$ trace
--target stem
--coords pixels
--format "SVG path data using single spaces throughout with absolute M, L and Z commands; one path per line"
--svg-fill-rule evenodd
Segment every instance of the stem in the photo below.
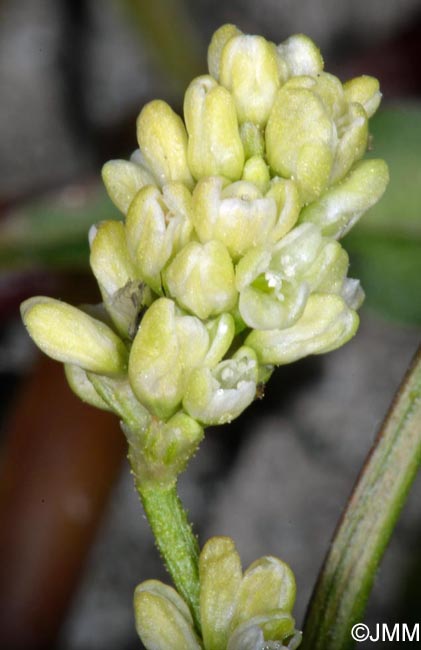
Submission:
M 421 461 L 421 351 L 420 347 L 400 388 L 359 477 L 337 530 L 314 591 L 305 622 L 302 650 L 345 650 L 354 646 L 351 635 L 351 627 L 362 620 L 376 571 Z
M 196 627 L 200 633 L 199 594 L 200 587 L 198 566 L 199 549 L 197 540 L 187 519 L 187 515 L 177 494 L 176 487 L 158 487 L 144 486 L 137 484 L 137 489 L 159 550 L 177 589 L 189 605 Z

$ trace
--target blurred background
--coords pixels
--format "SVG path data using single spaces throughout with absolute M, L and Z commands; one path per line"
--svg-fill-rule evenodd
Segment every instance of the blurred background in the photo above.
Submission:
M 211 431 L 180 485 L 202 543 L 212 534 L 233 535 L 246 565 L 263 554 L 276 554 L 290 563 L 298 579 L 297 621 L 301 622 L 311 590 L 336 523 L 386 409 L 418 344 L 421 319 L 421 16 L 419 0 L 224 0 L 0 0 L 0 382 L 1 386 L 0 489 L 0 646 L 12 650 L 106 650 L 140 648 L 134 629 L 131 600 L 135 585 L 146 578 L 166 578 L 136 496 L 125 458 L 125 443 L 115 418 L 80 404 L 65 385 L 61 365 L 39 357 L 22 327 L 17 311 L 20 301 L 34 294 L 47 294 L 76 303 L 100 299 L 88 271 L 87 231 L 92 223 L 117 216 L 100 182 L 100 168 L 108 158 L 127 157 L 136 146 L 134 121 L 143 104 L 153 98 L 165 99 L 181 112 L 184 89 L 192 77 L 206 70 L 206 47 L 214 30 L 225 21 L 278 42 L 299 31 L 310 35 L 322 49 L 327 69 L 344 80 L 364 73 L 379 77 L 385 100 L 372 123 L 372 155 L 387 159 L 393 179 L 384 198 L 347 239 L 353 277 L 361 278 L 367 294 L 359 336 L 342 349 L 323 358 L 308 359 L 276 372 L 263 399 L 234 424 Z M 421 609 L 421 484 L 416 482 L 378 576 L 368 610 L 368 622 L 418 622 Z

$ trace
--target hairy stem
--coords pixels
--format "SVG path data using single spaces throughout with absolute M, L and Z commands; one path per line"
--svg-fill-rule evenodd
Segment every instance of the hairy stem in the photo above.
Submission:
M 352 626 L 362 619 L 377 569 L 411 485 L 415 477 L 421 461 L 421 348 L 417 354 L 393 402 L 355 487 L 337 530 L 314 591 L 305 622 L 302 650 L 345 650 L 354 646 L 351 634 Z
M 176 487 L 143 486 L 137 485 L 138 491 L 158 548 L 177 589 L 189 605 L 197 628 L 200 633 L 199 596 L 199 578 L 198 565 L 199 549 L 197 540 L 187 519 L 187 515 L 177 494 Z

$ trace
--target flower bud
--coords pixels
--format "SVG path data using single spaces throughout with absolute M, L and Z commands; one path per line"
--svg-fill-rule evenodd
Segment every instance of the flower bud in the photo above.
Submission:
M 118 209 L 124 214 L 126 214 L 131 202 L 138 191 L 145 185 L 152 184 L 156 182 L 152 174 L 142 165 L 123 160 L 112 160 L 104 164 L 102 171 L 102 178 L 109 196 Z
M 336 293 L 341 294 L 342 288 L 347 272 L 349 264 L 348 254 L 337 241 L 329 239 L 324 239 L 321 250 L 312 264 L 307 269 L 301 277 L 308 285 L 311 291 L 316 291 L 320 293 Z
M 355 334 L 358 326 L 358 317 L 355 311 L 349 309 L 343 299 L 336 295 L 314 293 L 308 299 L 303 314 L 291 327 L 283 329 L 276 329 L 264 331 L 253 331 L 247 338 L 244 343 L 255 350 L 260 363 L 271 363 L 275 365 L 281 365 L 292 362 L 311 354 L 318 354 L 330 351 L 344 344 Z
M 23 302 L 21 306 L 21 314 L 26 328 L 36 344 L 42 351 L 55 360 L 79 366 L 85 370 L 103 374 L 119 374 L 125 370 L 127 362 L 127 351 L 125 346 L 118 336 L 104 323 L 91 317 L 78 309 L 58 300 L 45 297 L 34 297 Z
M 208 321 L 205 325 L 210 337 L 210 342 L 209 349 L 202 364 L 207 367 L 212 368 L 222 359 L 228 350 L 235 336 L 235 325 L 233 317 L 229 313 L 225 313 L 217 318 Z
M 258 374 L 258 365 L 254 351 L 246 347 L 241 347 L 232 358 L 221 362 L 212 370 L 204 367 L 195 369 L 191 374 L 183 400 L 183 407 L 192 417 L 206 425 L 215 424 L 222 424 L 234 420 L 255 399 Z
M 202 319 L 230 310 L 235 306 L 237 295 L 234 278 L 234 269 L 229 253 L 223 244 L 218 241 L 211 241 L 205 244 L 192 241 L 181 250 L 171 263 L 165 272 L 165 283 L 171 296 L 176 299 L 179 305 Z
M 200 607 L 204 646 L 208 650 L 261 650 L 268 642 L 268 647 L 293 649 L 299 646 L 300 635 L 294 628 L 294 620 L 290 613 L 295 597 L 295 579 L 289 567 L 275 557 L 265 557 L 252 564 L 243 576 L 239 556 L 231 539 L 224 537 L 214 537 L 207 542 L 199 557 L 199 572 L 201 588 Z
M 125 228 L 123 222 L 110 220 L 101 223 L 90 232 L 91 245 L 90 264 L 93 272 L 102 290 L 111 297 L 117 291 L 136 278 L 136 272 L 130 257 L 127 245 Z
M 223 49 L 230 39 L 236 36 L 243 34 L 237 27 L 231 24 L 225 24 L 215 31 L 212 37 L 208 50 L 208 57 L 207 55 L 209 73 L 219 82 L 221 57 Z
M 266 128 L 266 145 L 268 161 L 273 170 L 279 175 L 293 179 L 297 182 L 303 202 L 308 202 L 318 197 L 327 185 L 332 167 L 334 149 L 336 145 L 336 127 L 330 118 L 325 106 L 317 94 L 305 88 L 290 87 L 289 82 L 278 91 Z
M 160 100 L 155 100 L 148 103 L 142 110 L 137 120 L 137 136 L 140 149 L 147 163 L 158 181 L 161 185 L 173 181 L 181 182 L 191 187 L 193 182 L 187 161 L 187 134 L 182 120 L 170 107 L 167 103 Z
M 220 175 L 234 181 L 241 177 L 244 160 L 244 153 L 239 131 L 234 101 L 230 93 L 209 76 L 201 76 L 192 81 L 185 94 L 184 107 L 185 120 L 189 136 L 188 145 L 188 162 L 193 175 L 197 180 L 204 176 Z
M 220 83 L 231 92 L 234 99 L 238 117 L 240 123 L 249 121 L 261 125 L 266 124 L 279 84 L 278 69 L 276 59 L 276 51 L 262 36 L 238 35 L 228 41 L 222 51 L 220 67 Z
M 380 103 L 382 95 L 379 88 L 379 84 L 378 80 L 370 76 L 364 75 L 350 80 L 344 84 L 345 97 L 349 103 L 357 102 L 362 105 L 366 113 L 369 118 L 375 113 Z
M 200 605 L 202 633 L 205 648 L 212 650 L 223 650 L 227 648 L 234 605 L 242 578 L 241 562 L 233 541 L 227 537 L 213 537 L 205 545 L 200 555 L 199 561 L 200 593 Z
M 209 333 L 197 317 L 178 315 L 173 301 L 162 297 L 151 304 L 143 318 L 131 349 L 129 364 L 129 379 L 133 390 L 140 402 L 160 418 L 166 419 L 176 411 L 183 397 L 190 373 L 194 367 L 202 364 L 209 347 Z
M 270 175 L 268 166 L 261 156 L 253 156 L 247 160 L 244 166 L 242 180 L 254 184 L 259 189 L 262 194 L 264 194 L 268 191 L 270 182 Z
M 322 231 L 323 235 L 338 238 L 343 237 L 355 224 L 362 215 L 366 211 L 380 199 L 386 188 L 389 178 L 387 164 L 382 159 L 368 159 L 357 163 L 343 181 L 327 190 L 319 200 L 304 208 L 300 216 L 300 221 L 315 223 Z
M 156 187 L 149 186 L 142 189 L 137 195 L 132 203 L 127 216 L 126 224 L 127 242 L 140 275 L 151 287 L 158 294 L 162 293 L 161 284 L 161 272 L 173 254 L 189 240 L 192 229 L 192 223 L 186 216 L 190 195 L 187 189 L 180 184 L 173 184 L 164 187 L 164 197 Z M 174 213 L 166 204 L 165 197 L 174 211 Z M 180 213 L 175 212 L 176 208 L 180 208 Z
M 134 598 L 134 604 L 136 628 L 140 638 L 145 647 L 151 650 L 201 650 L 201 645 L 194 632 L 192 617 L 186 604 L 174 589 L 155 580 L 148 580 L 138 586 L 135 591 Z
M 278 46 L 277 50 L 280 57 L 286 64 L 289 76 L 295 76 L 304 75 L 315 76 L 323 70 L 324 63 L 320 51 L 312 40 L 308 37 L 302 34 L 298 34 L 290 37 Z
M 263 198 L 257 187 L 245 181 L 239 181 L 222 189 L 223 182 L 221 178 L 211 177 L 203 180 L 198 183 L 193 194 L 193 216 L 194 226 L 201 242 L 206 242 L 214 239 L 222 241 L 235 262 L 252 247 L 262 245 L 268 240 L 276 218 L 276 204 L 274 198 Z
M 119 333 L 125 338 L 131 339 L 135 333 L 139 313 L 144 304 L 148 303 L 150 290 L 139 280 L 139 275 L 132 262 L 128 249 L 124 224 L 117 221 L 107 221 L 92 227 L 89 234 L 91 246 L 90 264 L 99 286 L 105 307 Z

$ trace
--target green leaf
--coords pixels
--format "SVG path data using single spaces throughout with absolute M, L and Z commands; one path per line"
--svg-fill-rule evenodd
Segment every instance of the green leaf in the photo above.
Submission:
M 410 488 L 419 468 L 421 460 L 421 438 L 420 431 L 421 409 L 421 347 L 404 380 L 353 491 L 329 550 L 311 600 L 305 623 L 302 650 L 348 650 L 354 646 L 351 635 L 351 626 L 362 621 L 366 605 L 378 567 Z
M 391 181 L 382 200 L 368 212 L 343 243 L 350 254 L 352 275 L 360 279 L 367 295 L 367 304 L 390 318 L 413 324 L 421 324 L 421 303 L 419 299 L 421 271 L 421 108 L 416 105 L 384 110 L 374 117 L 371 123 L 371 130 L 373 137 L 373 150 L 369 156 L 385 158 L 389 166 Z

